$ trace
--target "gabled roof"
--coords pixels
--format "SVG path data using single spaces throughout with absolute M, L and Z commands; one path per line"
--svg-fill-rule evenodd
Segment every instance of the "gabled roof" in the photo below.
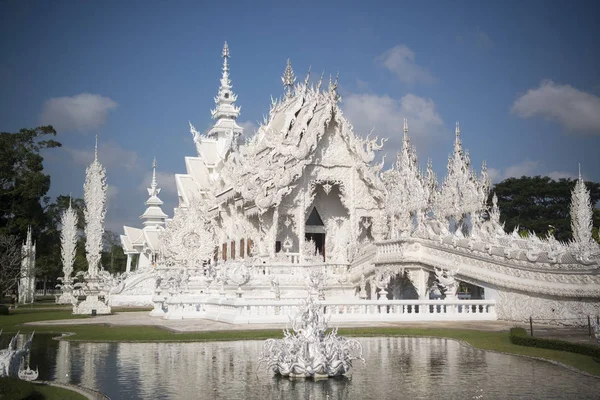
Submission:
M 253 201 L 261 213 L 280 202 L 295 186 L 302 175 L 306 166 L 315 162 L 317 146 L 325 135 L 328 127 L 343 140 L 354 160 L 353 167 L 357 169 L 361 178 L 369 181 L 371 187 L 375 188 L 374 196 L 383 202 L 385 189 L 378 176 L 378 171 L 370 164 L 374 157 L 372 150 L 377 150 L 382 147 L 376 143 L 355 136 L 351 125 L 344 117 L 338 105 L 339 97 L 334 87 L 325 92 L 301 84 L 296 87 L 294 95 L 279 102 L 273 104 L 268 123 L 260 127 L 254 137 L 240 149 L 240 154 L 229 156 L 220 172 L 225 188 L 235 188 L 247 202 Z M 330 124 L 335 120 L 335 126 Z

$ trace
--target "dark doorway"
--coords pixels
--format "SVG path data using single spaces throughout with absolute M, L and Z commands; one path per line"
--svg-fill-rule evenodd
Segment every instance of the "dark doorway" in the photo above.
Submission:
M 316 248 L 319 253 L 323 256 L 323 260 L 325 261 L 325 234 L 323 233 L 305 233 L 305 238 L 308 242 L 308 240 L 313 240 L 315 243 Z
M 325 233 L 309 233 L 305 233 L 305 240 L 313 240 L 315 243 L 317 251 L 323 256 L 323 261 L 325 261 Z M 324 227 L 324 224 L 315 206 L 313 208 L 306 222 L 306 226 L 315 226 Z

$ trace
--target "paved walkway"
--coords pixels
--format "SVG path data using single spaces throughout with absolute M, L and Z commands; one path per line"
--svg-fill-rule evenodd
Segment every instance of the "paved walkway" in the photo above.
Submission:
M 81 319 L 71 319 L 33 322 L 26 325 L 50 326 L 55 325 L 80 325 L 99 324 L 117 326 L 154 326 L 180 333 L 191 332 L 279 329 L 285 328 L 287 324 L 232 324 L 216 321 L 200 319 L 168 320 L 158 317 L 150 317 L 148 311 L 134 311 L 132 312 L 118 312 L 114 314 Z M 436 321 L 432 322 L 346 322 L 335 323 L 339 327 L 384 327 L 417 328 L 462 329 L 497 332 L 507 332 L 511 327 L 521 326 L 529 332 L 529 324 L 503 321 Z M 534 336 L 572 341 L 574 342 L 595 344 L 594 338 L 589 336 L 588 327 L 565 327 L 534 324 Z

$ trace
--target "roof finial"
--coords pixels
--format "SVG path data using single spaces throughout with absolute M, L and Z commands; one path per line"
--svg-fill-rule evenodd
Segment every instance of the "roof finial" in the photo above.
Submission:
M 228 45 L 226 40 L 224 43 L 224 46 L 222 52 L 222 56 L 223 58 L 227 58 L 230 57 L 229 52 L 229 50 Z
M 154 157 L 153 164 L 152 163 L 153 171 L 153 175 L 151 185 L 152 188 L 156 188 L 157 187 L 156 174 L 156 168 L 157 166 L 156 157 Z
M 73 207 L 72 206 L 72 194 L 70 191 L 69 198 L 69 208 Z
M 305 81 L 304 83 L 307 88 L 308 86 L 311 70 L 311 66 L 309 66 L 308 71 L 306 76 Z
M 578 178 L 581 182 L 582 179 L 581 172 L 581 165 L 582 164 L 578 163 Z
M 404 118 L 404 135 L 407 136 L 408 132 L 408 122 L 407 118 Z
M 319 92 L 322 84 L 324 73 L 324 71 L 323 71 L 317 84 L 317 88 L 316 89 L 317 93 Z
M 460 137 L 460 128 L 458 120 L 456 123 L 455 134 L 457 138 Z
M 98 136 L 96 133 L 95 140 L 95 161 L 99 160 L 98 159 Z
M 283 75 L 281 78 L 283 83 L 284 89 L 288 90 L 285 96 L 289 98 L 292 97 L 292 88 L 296 80 L 291 64 L 290 58 L 288 58 L 287 61 L 286 67 Z

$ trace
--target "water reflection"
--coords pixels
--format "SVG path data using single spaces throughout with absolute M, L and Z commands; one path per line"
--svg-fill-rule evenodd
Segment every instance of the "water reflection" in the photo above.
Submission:
M 283 399 L 383 399 L 398 398 L 495 399 L 518 398 L 539 399 L 554 398 L 563 399 L 596 398 L 600 390 L 600 380 L 570 371 L 546 362 L 477 350 L 451 340 L 427 338 L 361 338 L 367 366 L 355 362 L 352 377 L 317 381 L 292 381 L 276 377 L 262 369 L 257 371 L 257 359 L 262 345 L 261 341 L 222 342 L 214 343 L 96 343 L 56 342 L 48 336 L 36 335 L 31 353 L 31 366 L 40 366 L 40 379 L 53 379 L 63 382 L 79 383 L 105 392 L 113 399 L 230 399 L 234 398 Z

